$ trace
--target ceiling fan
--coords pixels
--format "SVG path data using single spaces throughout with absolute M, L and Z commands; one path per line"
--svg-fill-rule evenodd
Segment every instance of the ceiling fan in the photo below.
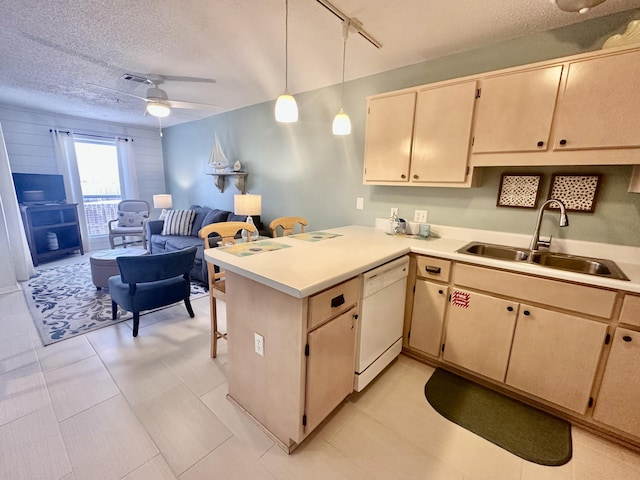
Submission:
M 119 79 L 149 85 L 145 98 L 134 94 L 100 85 L 94 84 L 92 85 L 121 94 L 137 98 L 146 102 L 146 113 L 159 118 L 167 117 L 171 113 L 171 108 L 182 109 L 194 109 L 216 111 L 223 109 L 218 105 L 214 105 L 169 99 L 167 93 L 157 86 L 167 81 L 181 81 L 205 83 L 215 83 L 214 79 L 196 77 L 176 76 L 148 74 L 143 76 L 134 74 L 125 73 Z

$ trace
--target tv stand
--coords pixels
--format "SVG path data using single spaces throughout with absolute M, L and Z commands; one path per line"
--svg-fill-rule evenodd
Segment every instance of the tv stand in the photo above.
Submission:
M 81 234 L 78 221 L 77 204 L 73 203 L 63 204 L 31 205 L 21 205 L 20 209 L 29 247 L 34 265 L 36 266 L 41 262 L 53 260 L 63 255 L 77 251 L 82 255 L 84 254 Z

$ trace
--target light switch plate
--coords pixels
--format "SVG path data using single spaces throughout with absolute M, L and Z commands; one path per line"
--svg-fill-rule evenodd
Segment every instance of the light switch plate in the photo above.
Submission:
M 356 205 L 356 209 L 359 210 L 363 210 L 364 206 L 364 198 L 362 197 L 357 197 Z
M 415 210 L 414 215 L 414 222 L 422 223 L 426 223 L 427 221 L 427 217 L 428 211 L 426 210 Z
M 256 353 L 261 356 L 264 356 L 264 337 L 256 332 L 254 333 L 255 353 Z

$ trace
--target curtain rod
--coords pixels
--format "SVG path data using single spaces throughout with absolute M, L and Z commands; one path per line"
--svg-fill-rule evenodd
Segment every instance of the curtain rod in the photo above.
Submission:
M 84 136 L 99 138 L 120 140 L 129 141 L 133 142 L 133 139 L 131 139 L 123 137 L 116 136 L 118 135 L 111 136 L 92 134 L 86 133 L 76 132 L 77 135 Z M 50 132 L 56 132 L 63 133 L 69 135 L 73 132 L 67 131 L 54 129 L 50 129 Z

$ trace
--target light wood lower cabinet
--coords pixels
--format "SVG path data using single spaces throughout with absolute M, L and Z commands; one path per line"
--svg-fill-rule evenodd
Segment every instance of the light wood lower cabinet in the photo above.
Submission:
M 308 431 L 315 429 L 331 412 L 337 406 L 353 391 L 357 310 L 354 308 L 308 333 L 306 389 L 306 404 L 304 422 Z
M 507 384 L 581 414 L 586 412 L 597 368 L 605 342 L 607 324 L 571 315 L 522 304 L 516 327 L 506 380 Z
M 640 333 L 635 331 L 622 328 L 617 328 L 615 332 L 610 353 L 606 365 L 599 393 L 596 400 L 593 418 L 598 421 L 634 435 L 640 438 L 640 381 Z
M 503 383 L 505 377 L 517 314 L 517 303 L 482 294 L 462 290 L 452 289 L 448 316 L 444 349 L 444 360 Z
M 420 279 L 417 279 L 415 287 L 414 300 L 409 341 L 409 346 L 435 357 L 440 353 L 445 311 L 447 302 L 448 287 L 444 285 Z

